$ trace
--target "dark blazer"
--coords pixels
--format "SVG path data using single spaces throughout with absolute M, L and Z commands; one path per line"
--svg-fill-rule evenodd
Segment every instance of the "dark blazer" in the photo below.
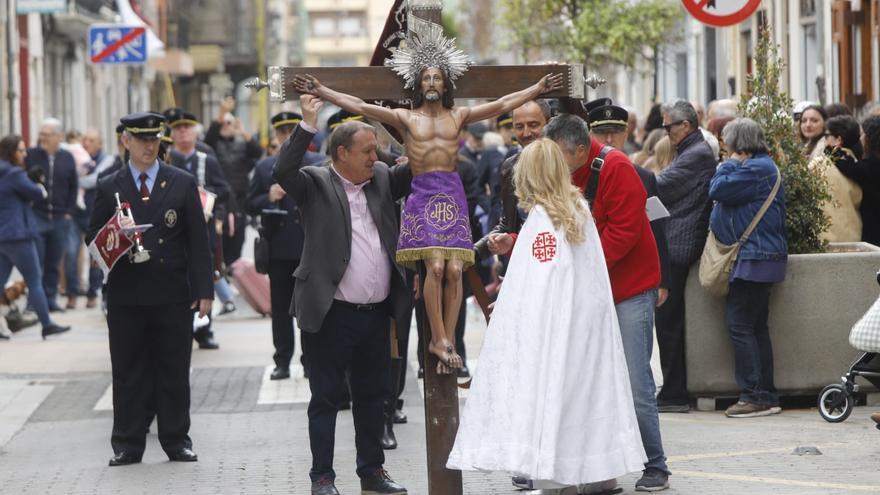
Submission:
M 304 332 L 319 332 L 332 303 L 338 286 L 348 266 L 352 242 L 350 206 L 340 178 L 327 166 L 306 167 L 303 158 L 313 135 L 299 126 L 281 148 L 273 177 L 300 208 L 305 239 L 302 257 L 294 275 L 297 280 L 291 312 L 295 308 L 298 325 Z M 404 270 L 393 261 L 399 234 L 395 201 L 409 193 L 412 177 L 408 165 L 389 166 L 377 161 L 374 165 L 374 177 L 364 189 L 369 209 L 393 268 L 389 299 L 393 317 L 401 319 L 407 308 L 410 295 L 406 287 Z
M 223 218 L 229 209 L 228 206 L 231 191 L 230 187 L 216 158 L 206 152 L 205 171 L 205 189 L 217 195 L 215 200 L 214 215 L 215 218 Z M 170 154 L 170 161 L 172 165 L 188 172 L 195 177 L 197 176 L 198 160 L 197 153 L 192 153 L 188 158 L 176 150 L 172 150 Z M 200 151 L 197 147 L 196 151 Z
M 296 203 L 287 195 L 277 202 L 270 202 L 269 197 L 269 189 L 275 182 L 272 176 L 278 159 L 278 155 L 262 159 L 256 166 L 250 184 L 246 205 L 248 213 L 253 216 L 260 216 L 265 236 L 269 241 L 270 260 L 297 260 L 301 259 L 304 242 L 304 236 L 300 211 Z M 261 210 L 274 208 L 288 211 L 285 216 L 275 215 L 264 215 Z M 309 157 L 308 153 L 304 160 L 306 166 L 314 164 L 315 156 Z M 311 153 L 319 158 L 323 161 L 323 156 Z
M 668 243 L 670 262 L 679 265 L 691 265 L 700 258 L 708 235 L 709 217 L 713 206 L 708 194 L 710 180 L 714 175 L 717 163 L 714 154 L 698 129 L 683 139 L 677 146 L 677 155 L 671 164 L 658 175 L 657 181 L 659 196 L 671 214 L 666 223 L 666 231 Z
M 501 186 L 500 190 L 501 200 L 501 216 L 496 226 L 487 234 L 475 244 L 475 252 L 477 260 L 485 259 L 491 256 L 488 246 L 488 241 L 489 235 L 496 233 L 518 233 L 523 223 L 518 210 L 518 201 L 515 195 L 515 188 L 513 182 L 513 169 L 519 156 L 519 152 L 508 158 L 502 163 L 500 173 L 501 179 Z
M 0 220 L 0 242 L 20 241 L 34 239 L 36 234 L 36 228 L 31 206 L 31 202 L 43 199 L 43 190 L 28 178 L 24 170 L 6 161 L 0 160 Z
M 90 243 L 100 229 L 116 212 L 116 202 L 114 194 L 118 192 L 121 200 L 129 202 L 136 223 L 154 225 L 143 234 L 143 245 L 152 254 L 149 261 L 136 264 L 123 257 L 111 271 L 107 283 L 107 302 L 112 305 L 156 305 L 190 303 L 197 299 L 213 299 L 213 284 L 211 254 L 208 244 L 208 232 L 197 191 L 196 180 L 191 174 L 160 162 L 160 168 L 148 202 L 142 202 L 128 166 L 124 166 L 117 172 L 99 181 L 97 196 L 85 243 Z
M 34 211 L 43 216 L 54 215 L 59 217 L 67 214 L 76 215 L 77 211 L 76 203 L 78 191 L 78 177 L 74 158 L 72 154 L 60 148 L 54 157 L 53 172 L 50 177 L 49 157 L 46 151 L 39 147 L 29 148 L 26 160 L 26 165 L 28 169 L 36 166 L 42 169 L 46 178 L 45 186 L 48 192 L 48 198 L 34 201 Z
M 834 163 L 844 175 L 857 183 L 863 189 L 863 198 L 860 208 L 863 223 L 862 234 L 862 240 L 880 247 L 880 157 L 871 156 L 860 161 L 846 160 L 838 160 Z
M 657 246 L 660 261 L 661 277 L 660 287 L 666 288 L 670 288 L 670 263 L 668 245 L 665 229 L 666 218 L 651 221 L 651 226 Z M 646 190 L 648 197 L 654 196 L 658 196 L 658 192 L 656 176 L 652 172 L 641 167 L 634 165 L 634 166 Z

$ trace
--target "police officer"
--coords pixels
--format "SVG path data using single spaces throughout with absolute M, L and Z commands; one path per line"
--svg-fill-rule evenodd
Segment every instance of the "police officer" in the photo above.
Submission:
M 289 307 L 293 298 L 294 282 L 293 273 L 299 264 L 304 242 L 304 237 L 299 210 L 296 204 L 272 178 L 273 170 L 278 159 L 277 155 L 263 159 L 256 165 L 247 196 L 247 207 L 249 215 L 260 216 L 263 236 L 269 243 L 269 277 L 272 308 L 281 308 L 272 312 L 272 330 L 275 352 L 273 357 L 276 366 L 269 377 L 273 380 L 290 378 L 290 363 L 294 353 L 295 343 L 293 320 L 285 309 Z M 292 112 L 281 112 L 272 117 L 271 123 L 279 143 L 284 143 L 302 120 L 302 115 Z M 316 165 L 325 159 L 322 155 L 307 151 L 304 159 L 305 165 Z M 304 370 L 308 370 L 306 364 L 307 354 L 304 346 L 301 360 Z
M 150 253 L 146 261 L 123 257 L 110 272 L 107 282 L 108 325 L 113 384 L 113 404 L 114 416 L 111 444 L 115 455 L 110 460 L 110 467 L 141 462 L 148 422 L 154 410 L 158 417 L 158 438 L 169 459 L 173 461 L 197 461 L 188 432 L 190 425 L 190 396 L 189 377 L 192 343 L 192 308 L 198 308 L 202 316 L 210 311 L 213 293 L 207 231 L 194 176 L 157 160 L 164 119 L 162 115 L 150 112 L 130 114 L 120 120 L 124 127 L 122 139 L 131 157 L 120 170 L 99 182 L 95 206 L 90 223 L 87 241 L 91 242 L 101 228 L 116 212 L 116 194 L 130 205 L 133 219 L 126 219 L 123 225 L 152 224 L 152 228 L 143 233 L 142 245 Z
M 170 153 L 169 163 L 178 168 L 185 170 L 196 177 L 197 185 L 216 195 L 211 217 L 207 219 L 209 227 L 209 245 L 212 249 L 217 245 L 216 238 L 222 230 L 222 221 L 226 212 L 230 194 L 230 188 L 216 159 L 211 155 L 199 149 L 196 127 L 199 123 L 194 114 L 179 108 L 173 108 L 165 111 L 168 127 L 173 144 Z M 194 335 L 200 349 L 218 349 L 219 345 L 214 339 L 210 318 L 206 324 L 198 327 Z M 218 268 L 218 261 L 222 261 L 221 253 L 214 252 L 214 268 Z M 215 277 L 219 280 L 220 274 L 216 269 Z

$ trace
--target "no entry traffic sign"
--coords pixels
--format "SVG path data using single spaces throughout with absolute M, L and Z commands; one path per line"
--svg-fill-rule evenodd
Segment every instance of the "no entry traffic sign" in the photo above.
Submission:
M 114 25 L 104 26 L 92 25 L 89 30 L 89 40 L 90 58 L 93 63 L 128 64 L 142 64 L 146 62 L 147 56 L 146 29 L 141 26 L 126 26 Z
M 749 17 L 756 11 L 762 0 L 682 0 L 683 4 L 690 14 L 700 21 L 711 26 L 722 27 L 734 25 L 743 21 Z

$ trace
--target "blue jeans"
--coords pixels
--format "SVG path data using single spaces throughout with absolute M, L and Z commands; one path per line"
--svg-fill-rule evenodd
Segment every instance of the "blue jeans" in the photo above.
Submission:
M 38 256 L 43 272 L 43 289 L 47 300 L 50 306 L 57 305 L 55 298 L 57 294 L 60 273 L 59 266 L 67 244 L 68 234 L 70 227 L 70 221 L 62 217 L 51 220 L 37 213 L 35 216 L 38 235 L 36 239 L 36 244 Z
M 78 266 L 80 251 L 83 244 L 83 230 L 77 221 L 69 221 L 68 225 L 69 227 L 65 247 L 65 262 L 64 260 L 66 285 L 65 295 L 69 297 L 77 297 L 80 293 L 80 280 Z
M 42 284 L 42 271 L 38 260 L 36 246 L 34 240 L 0 242 L 0 287 L 5 287 L 14 265 L 22 275 L 28 288 L 28 302 L 37 314 L 41 323 L 44 327 L 51 323 L 46 296 Z
M 653 342 L 654 312 L 657 300 L 657 289 L 652 289 L 618 303 L 616 308 L 637 419 L 644 448 L 648 459 L 645 468 L 654 468 L 670 474 L 663 449 L 655 394 L 656 388 L 650 364 Z
M 773 377 L 773 354 L 768 325 L 769 309 L 769 300 L 771 283 L 753 282 L 736 279 L 731 283 L 726 302 L 726 320 L 730 337 L 734 346 L 735 358 L 735 379 L 741 390 L 740 400 L 763 405 L 778 406 L 779 400 Z

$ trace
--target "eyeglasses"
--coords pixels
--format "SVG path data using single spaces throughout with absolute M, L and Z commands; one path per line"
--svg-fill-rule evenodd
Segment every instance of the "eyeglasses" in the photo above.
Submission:
M 667 124 L 662 125 L 662 129 L 663 127 L 667 133 L 670 132 L 670 129 L 675 126 L 681 124 L 686 121 L 680 120 L 678 121 Z

